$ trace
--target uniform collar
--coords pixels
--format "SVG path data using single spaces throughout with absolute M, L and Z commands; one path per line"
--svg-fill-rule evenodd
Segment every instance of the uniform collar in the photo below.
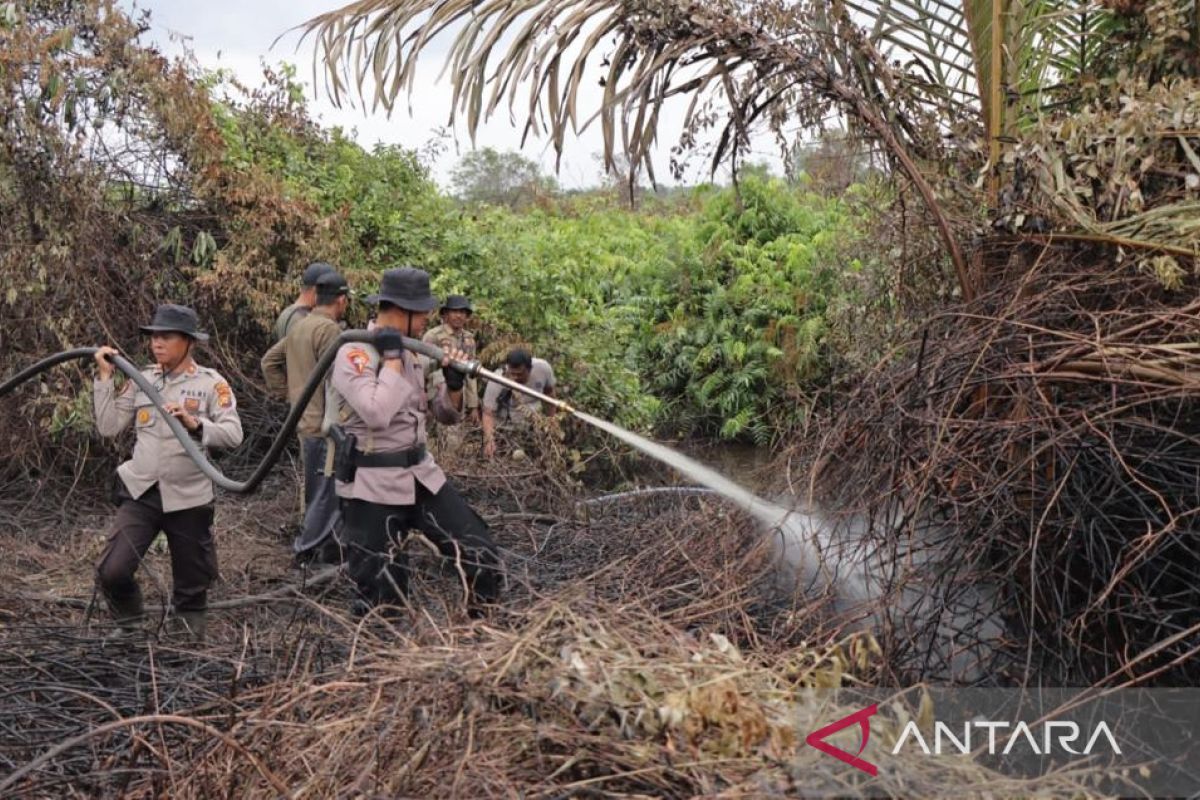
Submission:
M 174 380 L 183 377 L 194 377 L 198 372 L 198 364 L 193 360 L 186 369 L 171 376 L 170 380 Z M 162 377 L 163 373 L 163 367 L 159 364 L 155 363 L 152 367 L 152 373 L 156 376 Z

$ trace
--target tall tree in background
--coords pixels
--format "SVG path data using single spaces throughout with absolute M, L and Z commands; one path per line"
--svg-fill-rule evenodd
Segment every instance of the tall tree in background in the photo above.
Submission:
M 503 205 L 515 209 L 525 206 L 540 196 L 556 192 L 555 180 L 544 175 L 537 163 L 515 152 L 500 152 L 492 148 L 483 148 L 467 152 L 451 172 L 451 182 L 454 193 L 463 202 L 475 204 Z

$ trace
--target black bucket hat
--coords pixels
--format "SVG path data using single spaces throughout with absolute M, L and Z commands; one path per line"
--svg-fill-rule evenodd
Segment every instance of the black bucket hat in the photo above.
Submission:
M 379 293 L 368 296 L 365 301 L 372 304 L 386 302 L 408 311 L 417 312 L 428 312 L 437 307 L 438 301 L 431 293 L 428 273 L 423 270 L 409 267 L 384 270 Z
M 449 295 L 446 299 L 440 310 L 442 311 L 455 310 L 463 310 L 473 315 L 473 309 L 469 300 L 465 295 Z
M 140 331 L 145 334 L 157 332 L 176 332 L 184 334 L 200 342 L 205 342 L 209 339 L 209 335 L 199 329 L 198 316 L 194 310 L 185 306 L 173 304 L 164 304 L 157 307 L 152 322 L 147 325 L 140 326 Z

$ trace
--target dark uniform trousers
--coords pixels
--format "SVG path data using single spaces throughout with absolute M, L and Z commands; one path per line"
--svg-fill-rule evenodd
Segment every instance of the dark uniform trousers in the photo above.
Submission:
M 497 550 L 486 525 L 448 481 L 435 495 L 418 482 L 415 505 L 387 505 L 358 500 L 345 500 L 343 510 L 349 574 L 356 584 L 361 597 L 372 605 L 394 603 L 407 594 L 408 587 L 407 560 L 402 551 L 403 541 L 409 529 L 418 529 L 437 547 L 444 557 L 453 561 L 465 577 L 470 608 L 477 611 L 480 604 L 493 602 L 499 597 L 501 575 Z
M 166 534 L 171 562 L 173 581 L 172 601 L 176 611 L 198 611 L 206 609 L 208 588 L 218 575 L 216 551 L 212 529 L 215 507 L 213 503 L 168 513 L 163 511 L 157 483 L 137 499 L 132 498 L 118 477 L 115 498 L 119 503 L 112 534 L 104 552 L 97 563 L 97 580 L 101 589 L 109 599 L 123 605 L 142 596 L 134 576 L 146 552 L 160 531 Z
M 324 474 L 328 441 L 324 438 L 303 437 L 304 495 L 305 510 L 300 541 L 310 547 L 321 542 L 335 529 L 340 517 L 340 501 L 336 493 L 336 481 L 333 476 Z

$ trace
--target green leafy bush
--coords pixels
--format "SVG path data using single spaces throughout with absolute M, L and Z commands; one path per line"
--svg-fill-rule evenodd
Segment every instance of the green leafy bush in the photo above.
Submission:
M 859 219 L 843 201 L 805 192 L 766 177 L 750 177 L 740 190 L 703 188 L 681 203 L 630 212 L 594 196 L 519 215 L 498 208 L 482 213 L 454 234 L 457 246 L 441 264 L 436 283 L 444 291 L 469 291 L 477 297 L 486 337 L 531 343 L 537 354 L 552 360 L 579 406 L 637 428 L 765 442 L 804 413 L 807 393 L 825 378 L 830 362 L 825 346 L 830 298 L 846 301 L 846 275 L 862 268 L 860 262 L 845 255 L 858 240 Z
M 741 184 L 740 196 L 731 190 L 711 191 L 694 223 L 696 247 L 657 276 L 658 287 L 645 295 L 640 307 L 642 326 L 633 352 L 649 390 L 665 400 L 661 421 L 680 432 L 749 439 L 762 444 L 806 412 L 805 396 L 826 376 L 831 357 L 825 346 L 830 298 L 843 290 L 845 273 L 861 268 L 861 263 L 845 255 L 858 238 L 858 221 L 843 201 L 803 192 L 774 179 L 754 175 Z

